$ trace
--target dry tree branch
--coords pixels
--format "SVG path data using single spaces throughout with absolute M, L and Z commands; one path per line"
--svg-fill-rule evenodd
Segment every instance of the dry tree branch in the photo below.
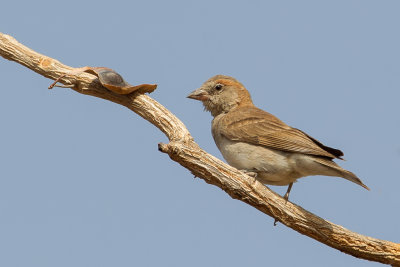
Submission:
M 170 142 L 166 144 L 159 143 L 159 151 L 169 154 L 170 158 L 189 170 L 196 176 L 204 179 L 207 183 L 215 185 L 221 188 L 233 198 L 240 200 L 252 206 L 298 232 L 338 250 L 356 257 L 373 261 L 400 266 L 400 244 L 361 235 L 325 220 L 290 202 L 286 203 L 284 199 L 260 183 L 202 150 L 194 141 L 184 124 L 168 110 L 156 101 L 144 94 L 134 93 L 127 95 L 116 94 L 101 86 L 96 76 L 85 73 L 78 75 L 65 76 L 60 80 L 63 84 L 72 85 L 74 90 L 80 93 L 102 98 L 125 106 L 147 120 L 161 130 L 168 138 Z M 73 69 L 53 59 L 40 54 L 17 42 L 13 37 L 0 33 L 0 55 L 6 59 L 14 61 L 36 72 L 41 75 L 54 80 Z

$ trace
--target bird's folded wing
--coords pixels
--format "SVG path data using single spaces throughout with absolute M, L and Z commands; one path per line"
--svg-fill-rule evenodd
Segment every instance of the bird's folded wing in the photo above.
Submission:
M 339 150 L 325 146 L 317 140 L 309 136 L 303 132 L 287 125 L 271 114 L 254 107 L 249 107 L 228 113 L 223 117 L 219 123 L 220 133 L 231 140 L 245 142 L 257 145 L 261 145 L 273 149 L 319 156 L 323 156 L 331 158 L 340 158 L 344 154 Z

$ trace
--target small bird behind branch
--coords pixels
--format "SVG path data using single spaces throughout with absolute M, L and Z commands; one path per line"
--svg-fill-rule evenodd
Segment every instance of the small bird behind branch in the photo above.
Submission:
M 221 75 L 216 75 L 208 80 L 198 89 L 189 94 L 188 98 L 199 100 L 203 103 L 205 110 L 210 111 L 213 117 L 212 126 L 212 134 L 215 142 L 226 161 L 232 166 L 253 176 L 263 184 L 276 185 L 289 185 L 284 198 L 288 200 L 290 191 L 293 184 L 299 178 L 314 175 L 320 175 L 342 177 L 363 187 L 370 190 L 355 174 L 342 168 L 333 161 L 333 159 L 341 159 L 343 152 L 325 145 L 298 129 L 290 127 L 273 115 L 256 107 L 253 103 L 250 94 L 242 84 L 232 77 Z

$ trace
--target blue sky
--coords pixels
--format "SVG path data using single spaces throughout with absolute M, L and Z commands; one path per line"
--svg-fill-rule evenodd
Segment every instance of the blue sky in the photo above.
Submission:
M 1 32 L 9 34 L 32 49 L 72 66 L 105 66 L 117 70 L 130 83 L 158 83 L 159 87 L 151 96 L 164 105 L 184 122 L 200 146 L 213 155 L 222 158 L 212 139 L 210 130 L 211 114 L 203 112 L 202 105 L 184 97 L 216 73 L 234 76 L 248 88 L 256 105 L 274 114 L 290 125 L 299 128 L 328 145 L 343 150 L 346 160 L 340 164 L 355 173 L 371 188 L 370 192 L 343 179 L 317 176 L 302 179 L 294 185 L 291 196 L 293 202 L 328 220 L 365 235 L 400 243 L 398 188 L 400 184 L 398 169 L 400 162 L 399 74 L 400 68 L 399 1 L 119 1 L 70 1 L 60 4 L 50 1 L 7 2 L 0 17 Z M 0 238 L 0 266 L 265 266 L 378 266 L 378 264 L 357 259 L 330 248 L 281 225 L 273 228 L 273 219 L 245 204 L 231 198 L 219 188 L 207 184 L 157 150 L 157 142 L 168 142 L 164 135 L 148 122 L 121 106 L 61 88 L 46 90 L 51 81 L 15 63 L 0 59 L 2 96 L 0 100 Z M 287 188 L 271 186 L 281 195 Z

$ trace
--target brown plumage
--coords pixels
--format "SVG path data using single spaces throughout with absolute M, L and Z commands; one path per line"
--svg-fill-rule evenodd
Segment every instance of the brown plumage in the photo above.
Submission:
M 287 200 L 292 184 L 299 178 L 311 175 L 322 175 L 342 177 L 359 185 L 369 190 L 355 174 L 342 168 L 331 160 L 336 159 L 341 159 L 343 152 L 337 149 L 328 147 L 300 130 L 289 126 L 273 115 L 254 106 L 250 94 L 242 84 L 232 77 L 222 75 L 218 75 L 209 79 L 198 89 L 193 92 L 187 97 L 202 101 L 206 110 L 211 112 L 214 118 L 212 122 L 212 133 L 217 146 L 228 163 L 233 166 L 248 173 L 254 174 L 257 180 L 265 184 L 280 185 L 290 185 L 285 197 Z
M 233 110 L 221 119 L 219 123 L 221 134 L 232 140 L 250 143 L 288 152 L 293 152 L 319 156 L 324 156 L 330 158 L 340 158 L 344 154 L 339 150 L 324 146 L 318 141 L 311 138 L 300 130 L 290 127 L 271 114 L 255 107 L 250 107 L 241 108 Z

